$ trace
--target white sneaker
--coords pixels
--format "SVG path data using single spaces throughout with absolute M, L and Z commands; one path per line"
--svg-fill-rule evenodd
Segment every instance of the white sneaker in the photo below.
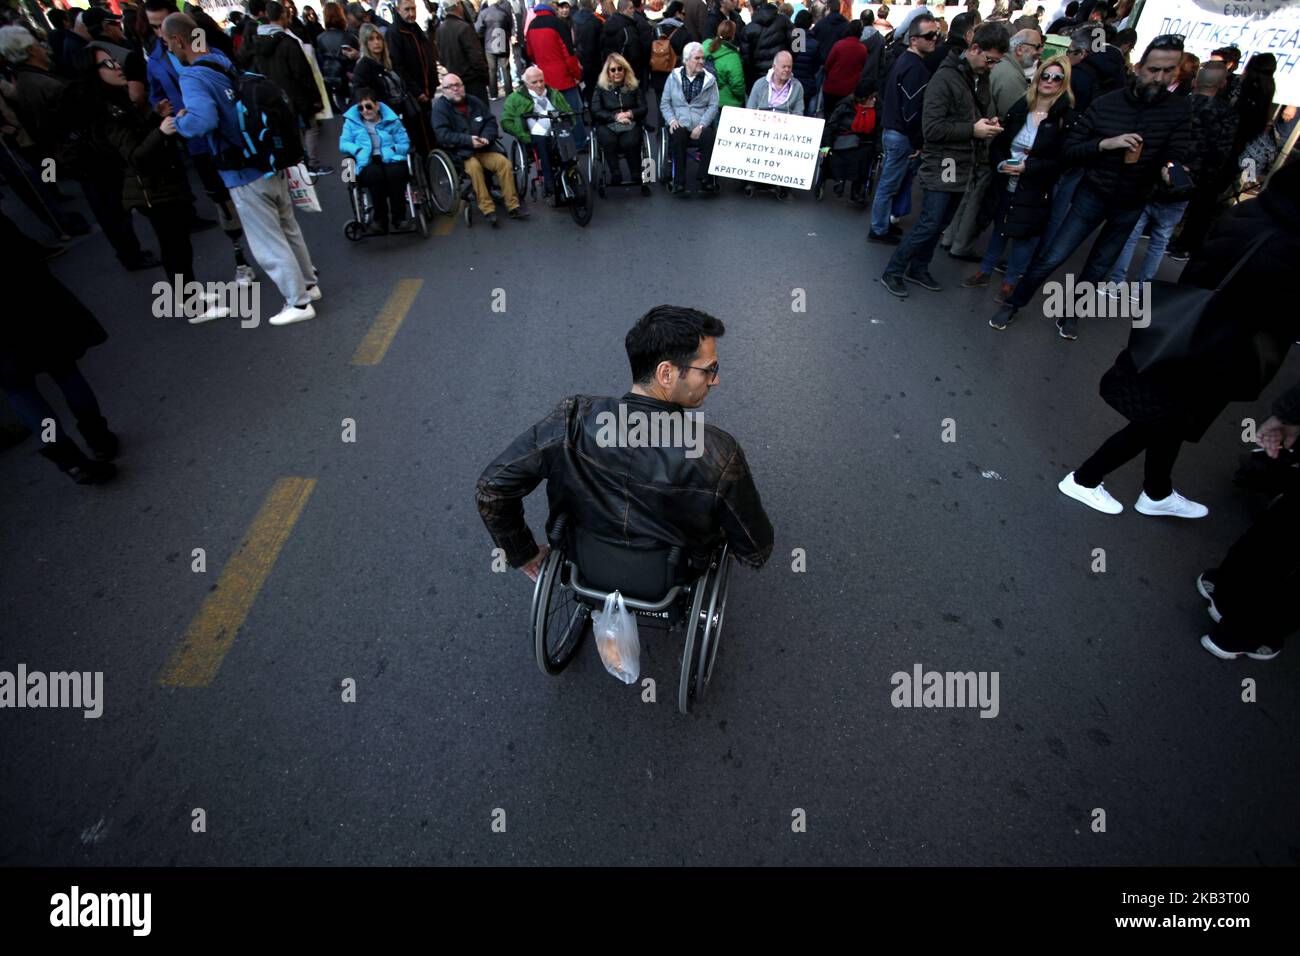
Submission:
M 286 305 L 281 311 L 268 320 L 270 325 L 286 325 L 311 319 L 317 317 L 314 308 L 309 303 L 303 306 Z
M 1209 635 L 1203 635 L 1200 641 L 1202 647 L 1215 656 L 1224 660 L 1234 660 L 1244 655 L 1251 660 L 1266 661 L 1276 658 L 1281 652 L 1263 644 L 1254 651 L 1245 652 L 1225 650 L 1216 644 Z
M 1208 515 L 1208 507 L 1189 500 L 1174 491 L 1165 499 L 1153 500 L 1143 491 L 1135 505 L 1135 510 L 1142 514 L 1156 516 L 1173 516 L 1192 519 L 1202 518 Z
M 214 320 L 229 317 L 233 311 L 227 306 L 223 304 L 223 297 L 218 293 L 205 293 L 201 295 L 200 311 L 187 317 L 190 324 L 199 324 Z
M 314 284 L 307 288 L 307 294 L 310 302 L 314 302 L 319 301 L 322 297 L 322 293 L 318 284 Z
M 245 287 L 251 286 L 255 281 L 256 276 L 255 271 L 251 266 L 245 265 L 239 265 L 236 269 L 236 281 L 238 285 Z
M 1123 505 L 1104 489 L 1104 483 L 1100 484 L 1095 488 L 1088 488 L 1077 483 L 1074 478 L 1074 473 L 1070 472 L 1058 485 L 1059 490 L 1066 495 L 1106 514 L 1120 514 L 1123 510 Z

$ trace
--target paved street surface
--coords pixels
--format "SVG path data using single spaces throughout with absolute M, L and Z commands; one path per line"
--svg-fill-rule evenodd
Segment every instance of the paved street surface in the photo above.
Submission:
M 192 326 L 151 316 L 153 274 L 123 273 L 98 232 L 80 241 L 51 267 L 99 315 L 112 337 L 82 363 L 124 445 L 116 483 L 78 488 L 37 455 L 35 438 L 1 454 L 0 669 L 103 671 L 104 714 L 94 721 L 66 709 L 1 712 L 0 864 L 1300 864 L 1297 648 L 1270 663 L 1216 661 L 1196 644 L 1210 623 L 1193 586 L 1266 503 L 1232 486 L 1243 416 L 1257 416 L 1300 371 L 1294 355 L 1259 404 L 1235 405 L 1177 465 L 1176 487 L 1212 509 L 1199 523 L 1136 515 L 1141 466 L 1133 463 L 1107 482 L 1127 511 L 1109 518 L 1061 496 L 1055 483 L 1123 422 L 1097 398 L 1097 381 L 1128 335 L 1122 320 L 1086 320 L 1075 344 L 1027 312 L 1004 334 L 988 329 L 992 291 L 956 287 L 971 267 L 939 252 L 933 272 L 950 290 L 893 300 L 876 281 L 890 250 L 865 243 L 866 216 L 839 200 L 744 198 L 734 182 L 715 201 L 610 193 L 587 230 L 539 204 L 530 223 L 442 224 L 443 235 L 346 242 L 343 184 L 322 180 L 323 213 L 300 216 L 323 279 L 318 320 L 288 327 Z M 662 301 L 697 306 L 725 320 L 721 383 L 702 410 L 742 442 L 777 534 L 773 560 L 759 573 L 736 569 L 714 684 L 696 715 L 675 712 L 678 645 L 643 629 L 643 675 L 656 679 L 657 704 L 607 675 L 590 644 L 559 679 L 538 672 L 527 630 L 531 585 L 519 572 L 492 573 L 492 546 L 474 506 L 474 482 L 485 464 L 565 394 L 623 394 L 629 383 L 622 338 L 639 314 Z M 999 672 L 999 710 L 894 708 L 892 673 L 923 669 Z M 355 365 L 353 356 L 398 290 L 416 294 L 378 365 Z M 216 229 L 195 236 L 200 279 L 231 279 L 227 242 Z M 539 536 L 546 502 L 540 489 L 527 503 Z M 168 680 L 210 668 L 205 687 Z M 191 571 L 192 549 L 206 549 L 207 573 Z M 807 811 L 807 833 L 791 832 L 794 809 Z M 1242 702 L 1242 679 L 1255 679 L 1257 702 Z M 342 442 L 342 419 L 356 420 L 356 442 Z M 793 549 L 806 551 L 807 572 L 792 572 Z M 206 833 L 191 832 L 195 808 L 205 811 Z M 494 809 L 505 810 L 506 833 L 492 832 Z M 267 282 L 263 315 L 279 306 Z

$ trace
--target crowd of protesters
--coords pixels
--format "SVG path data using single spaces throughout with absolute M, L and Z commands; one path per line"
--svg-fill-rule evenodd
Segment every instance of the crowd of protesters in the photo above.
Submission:
M 1004 333 L 1074 255 L 1085 253 L 1076 283 L 1098 286 L 1119 313 L 1168 260 L 1184 264 L 1180 285 L 1219 292 L 1197 316 L 1209 346 L 1187 346 L 1152 372 L 1127 348 L 1101 381 L 1101 395 L 1130 422 L 1060 481 L 1060 492 L 1107 515 L 1123 511 L 1102 480 L 1123 464 L 1144 454 L 1141 514 L 1199 519 L 1209 510 L 1174 490 L 1172 474 L 1182 442 L 1198 440 L 1230 401 L 1257 399 L 1300 332 L 1293 310 L 1236 308 L 1300 261 L 1300 168 L 1277 162 L 1282 130 L 1296 121 L 1293 107 L 1276 107 L 1275 57 L 1223 47 L 1201 62 L 1172 34 L 1138 48 L 1128 3 L 1073 2 L 1049 24 L 1045 8 L 1013 0 L 982 19 L 976 3 L 855 9 L 852 3 L 771 3 L 764 0 L 501 0 L 424 2 L 424 24 L 414 0 L 384 6 L 329 2 L 300 14 L 293 0 L 251 0 L 225 31 L 197 6 L 147 0 L 118 14 L 98 5 L 79 13 L 49 10 L 49 28 L 14 23 L 1 29 L 4 182 L 61 243 L 91 228 L 59 186 L 74 183 L 124 268 L 163 270 L 180 285 L 196 278 L 190 232 L 219 225 L 230 242 L 235 283 L 253 282 L 255 261 L 283 297 L 274 326 L 312 319 L 323 292 L 296 216 L 285 163 L 267 164 L 244 148 L 239 104 L 250 95 L 250 75 L 274 86 L 296 133 L 284 159 L 326 177 L 319 144 L 335 112 L 343 114 L 340 147 L 375 200 L 374 234 L 405 230 L 406 154 L 447 149 L 471 181 L 480 210 L 495 225 L 498 200 L 515 220 L 527 218 L 498 138 L 502 130 L 528 147 L 546 141 L 556 114 L 570 114 L 580 145 L 590 124 L 615 186 L 627 180 L 652 195 L 640 165 L 643 130 L 665 130 L 677 197 L 691 197 L 688 156 L 698 151 L 695 192 L 717 194 L 720 183 L 706 173 L 720 111 L 726 105 L 824 118 L 820 177 L 869 212 L 866 241 L 884 247 L 879 282 L 894 297 L 945 291 L 929 270 L 938 251 L 972 265 L 962 287 L 993 290 L 988 327 Z M 117 443 L 75 362 L 104 332 L 43 265 L 62 248 L 33 242 L 0 217 L 7 249 L 20 247 L 38 296 L 67 304 L 64 336 L 9 336 L 0 355 L 0 382 L 29 429 L 54 416 L 31 379 L 48 370 L 66 395 L 91 454 L 61 435 L 43 451 L 79 483 L 109 479 Z M 1250 609 L 1247 588 L 1295 577 L 1295 552 L 1281 556 L 1300 509 L 1290 494 L 1198 585 L 1219 625 L 1205 647 L 1220 656 L 1272 657 L 1293 620 Z M 1270 457 L 1286 454 L 1300 431 L 1300 396 L 1293 388 L 1258 434 Z M 196 324 L 228 315 L 222 303 L 201 299 L 185 313 Z M 1055 318 L 1060 338 L 1077 339 L 1080 316 L 1069 310 Z M 132 213 L 139 212 L 157 240 L 158 256 L 144 248 Z M 538 149 L 545 187 L 551 190 L 554 159 Z M 191 170 L 211 206 L 195 207 Z

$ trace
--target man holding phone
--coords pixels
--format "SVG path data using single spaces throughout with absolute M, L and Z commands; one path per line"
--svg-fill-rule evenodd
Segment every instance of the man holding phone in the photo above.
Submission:
M 924 143 L 918 176 L 924 193 L 920 216 L 887 265 L 881 281 L 888 292 L 902 299 L 908 296 L 905 280 L 932 291 L 942 291 L 927 269 L 943 231 L 952 220 L 964 194 L 975 180 L 976 142 L 992 140 L 1001 130 L 998 118 L 984 118 L 988 110 L 988 84 L 983 80 L 1008 51 L 1009 39 L 1006 31 L 998 22 L 979 26 L 965 52 L 952 51 L 936 72 L 926 88 L 921 122 Z

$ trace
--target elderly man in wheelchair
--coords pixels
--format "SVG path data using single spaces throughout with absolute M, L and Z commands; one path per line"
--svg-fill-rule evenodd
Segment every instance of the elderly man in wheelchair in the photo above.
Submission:
M 554 171 L 557 163 L 550 137 L 552 122 L 547 116 L 550 112 L 570 113 L 572 109 L 563 94 L 547 85 L 542 69 L 530 65 L 523 74 L 524 87 L 511 93 L 503 103 L 500 127 L 535 156 L 543 175 L 544 197 L 552 196 L 554 189 Z
M 684 713 L 707 687 L 720 637 L 731 558 L 756 569 L 771 555 L 774 535 L 740 445 L 727 432 L 702 422 L 699 408 L 718 379 L 717 341 L 726 331 L 720 320 L 694 309 L 664 305 L 649 310 L 627 334 L 625 342 L 633 378 L 633 388 L 620 398 L 578 395 L 564 399 L 549 415 L 518 437 L 479 477 L 476 495 L 478 508 L 491 537 L 510 563 L 535 581 L 531 633 L 537 664 L 550 675 L 568 665 L 590 629 L 591 610 L 601 608 L 608 593 L 621 591 L 628 609 L 639 617 L 686 630 L 677 703 Z M 545 478 L 548 502 L 547 542 L 539 548 L 524 518 L 523 500 Z
M 390 218 L 395 230 L 400 232 L 410 228 L 407 203 L 407 187 L 410 176 L 408 161 L 410 142 L 406 129 L 397 114 L 369 89 L 358 89 L 356 102 L 344 115 L 344 123 L 340 141 L 340 152 L 355 164 L 355 183 L 369 191 L 374 220 L 364 224 L 365 235 L 388 235 Z
M 431 120 L 438 147 L 448 152 L 471 181 L 479 210 L 494 227 L 497 223 L 496 204 L 486 177 L 490 173 L 497 179 L 510 219 L 525 219 L 529 216 L 517 194 L 510 160 L 497 142 L 498 128 L 496 119 L 487 105 L 475 96 L 467 95 L 462 80 L 456 74 L 448 73 L 441 82 L 442 96 L 436 100 L 431 112 Z

